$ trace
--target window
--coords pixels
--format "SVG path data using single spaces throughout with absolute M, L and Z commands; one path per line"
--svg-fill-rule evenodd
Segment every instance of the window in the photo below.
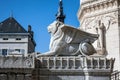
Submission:
M 24 54 L 25 52 L 25 50 L 23 49 L 0 49 L 0 55 L 4 55 L 5 57 L 5 55 L 16 54 Z
M 20 49 L 8 49 L 8 53 L 11 54 L 19 54 L 20 53 Z
M 7 49 L 2 49 L 2 55 L 7 55 Z
M 20 52 L 20 49 L 15 49 L 15 51 Z
M 11 53 L 14 54 L 14 53 L 17 54 L 15 53 L 24 54 L 25 52 L 25 50 L 23 49 L 9 49 L 8 53 L 9 51 L 10 55 Z
M 16 38 L 16 40 L 21 40 L 21 38 Z
M 21 49 L 21 53 L 24 54 L 25 52 L 25 50 L 23 49 Z
M 8 40 L 8 38 L 3 38 L 3 40 Z

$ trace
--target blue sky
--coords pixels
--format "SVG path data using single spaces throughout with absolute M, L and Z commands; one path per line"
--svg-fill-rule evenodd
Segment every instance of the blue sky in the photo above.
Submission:
M 58 6 L 59 0 L 0 0 L 0 22 L 4 20 L 9 17 L 10 17 L 11 14 L 13 14 L 13 17 L 27 30 L 28 25 L 31 25 L 32 27 L 33 32 L 34 30 L 34 38 L 36 42 L 37 46 L 36 47 L 36 52 L 40 52 L 43 53 L 48 51 L 49 49 L 50 34 L 49 34 L 47 30 L 47 26 L 55 20 L 55 14 L 56 14 L 58 10 Z M 71 25 L 75 27 L 79 27 L 79 23 L 77 17 L 77 12 L 79 8 L 80 4 L 80 0 L 63 0 L 63 4 L 64 10 L 65 16 L 66 14 L 65 24 L 67 24 Z

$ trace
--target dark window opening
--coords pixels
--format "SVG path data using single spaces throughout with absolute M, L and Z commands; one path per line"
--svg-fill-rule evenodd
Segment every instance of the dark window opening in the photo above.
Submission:
M 2 55 L 7 55 L 7 49 L 2 49 Z
M 20 52 L 20 49 L 16 49 L 14 50 Z
M 21 38 L 16 38 L 16 40 L 21 40 Z
M 8 40 L 8 38 L 3 38 L 3 40 Z

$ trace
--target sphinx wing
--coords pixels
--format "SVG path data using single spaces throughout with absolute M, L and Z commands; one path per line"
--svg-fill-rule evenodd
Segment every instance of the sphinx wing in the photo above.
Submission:
M 64 34 L 64 40 L 68 43 L 80 43 L 86 40 L 87 39 L 89 39 L 91 42 L 92 44 L 97 38 L 98 40 L 98 34 L 94 34 L 88 33 L 79 29 L 65 25 L 61 27 L 61 29 Z

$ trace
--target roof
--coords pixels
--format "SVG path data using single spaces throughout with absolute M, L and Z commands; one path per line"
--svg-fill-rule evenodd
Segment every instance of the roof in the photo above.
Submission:
M 5 20 L 1 22 L 0 23 L 0 33 L 27 33 L 27 32 L 16 20 L 12 17 L 10 17 Z

